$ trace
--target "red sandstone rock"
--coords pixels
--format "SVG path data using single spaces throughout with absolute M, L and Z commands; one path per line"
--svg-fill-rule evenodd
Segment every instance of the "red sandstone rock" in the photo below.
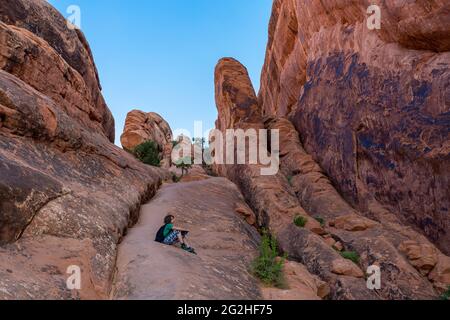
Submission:
M 345 260 L 317 234 L 323 235 L 324 231 L 320 224 L 303 209 L 284 175 L 280 171 L 277 175 L 267 176 L 261 175 L 261 165 L 252 165 L 248 164 L 240 165 L 235 165 L 216 165 L 217 171 L 237 184 L 248 203 L 257 216 L 257 223 L 259 227 L 266 228 L 279 239 L 280 249 L 287 253 L 290 258 L 303 262 L 310 272 L 314 273 L 328 283 L 331 288 L 331 297 L 338 299 L 376 299 L 375 295 L 367 290 L 365 282 L 359 278 L 344 279 L 332 272 L 332 262 L 336 260 Z M 227 58 L 220 60 L 215 70 L 216 102 L 219 113 L 219 117 L 216 123 L 217 128 L 223 132 L 228 129 L 255 129 L 264 128 L 264 122 L 260 114 L 259 107 L 246 69 L 237 60 Z M 296 216 L 308 217 L 308 223 L 303 229 L 294 225 L 293 221 Z
M 292 261 L 286 261 L 283 268 L 284 275 L 287 287 L 283 289 L 273 288 L 262 288 L 262 295 L 265 300 L 319 300 L 325 298 L 329 295 L 330 291 L 328 284 L 317 277 L 309 273 L 305 266 Z
M 421 275 L 429 273 L 432 268 L 427 259 L 417 260 L 403 256 L 398 247 L 405 241 L 414 240 L 419 241 L 421 247 L 435 250 L 436 256 L 445 257 L 428 242 L 425 238 L 401 224 L 399 219 L 383 207 L 374 199 L 370 199 L 369 206 L 372 212 L 376 212 L 376 221 L 364 217 L 365 212 L 357 211 L 341 197 L 315 160 L 306 153 L 294 128 L 287 119 L 267 118 L 263 121 L 250 90 L 250 97 L 244 98 L 248 94 L 249 80 L 244 68 L 231 58 L 220 61 L 216 73 L 216 99 L 219 112 L 218 128 L 223 131 L 225 125 L 230 125 L 234 128 L 261 128 L 261 120 L 266 128 L 280 130 L 281 171 L 290 182 L 291 188 L 286 184 L 280 184 L 285 200 L 288 196 L 292 187 L 302 207 L 307 209 L 301 216 L 323 217 L 331 228 L 324 230 L 341 240 L 336 250 L 343 250 L 342 243 L 360 253 L 364 269 L 375 262 L 381 266 L 385 277 L 391 279 L 379 293 L 379 298 L 390 299 L 431 299 L 437 296 L 436 288 L 441 288 L 441 283 L 424 279 Z M 259 217 L 263 213 L 269 216 L 262 224 L 277 235 L 282 249 L 292 258 L 303 262 L 310 272 L 315 273 L 330 284 L 333 297 L 347 299 L 374 298 L 357 279 L 363 277 L 364 273 L 358 267 L 350 268 L 350 263 L 331 250 L 330 237 L 318 238 L 307 234 L 308 230 L 302 230 L 293 226 L 278 207 L 277 211 L 272 213 L 270 207 L 266 206 L 262 212 L 260 204 L 272 198 L 279 190 L 273 187 L 278 185 L 273 178 L 269 178 L 263 193 L 258 191 L 257 186 L 261 186 L 262 177 L 256 172 L 250 174 L 244 170 L 252 166 L 223 165 L 219 167 L 219 172 L 227 176 L 238 184 L 247 200 Z M 227 67 L 231 69 L 233 76 L 228 76 Z M 243 101 L 253 101 L 246 105 Z
M 138 110 L 134 110 L 129 112 L 127 116 L 123 133 L 121 137 L 121 142 L 124 149 L 128 150 L 132 150 L 139 145 L 147 141 L 152 141 L 156 143 L 161 150 L 160 156 L 162 161 L 161 166 L 168 169 L 171 165 L 172 141 L 172 131 L 168 123 L 159 115 L 153 112 L 147 113 Z
M 341 275 L 349 276 L 359 278 L 363 278 L 364 274 L 361 269 L 352 262 L 348 260 L 344 260 L 340 259 L 341 260 L 336 260 L 332 262 L 332 272 Z
M 427 292 L 428 297 L 435 295 L 428 281 L 422 278 L 422 274 L 428 274 L 435 265 L 429 263 L 431 256 L 444 256 L 421 235 L 407 227 L 403 226 L 395 216 L 375 203 L 379 211 L 377 216 L 378 222 L 364 217 L 362 213 L 357 211 L 342 199 L 329 180 L 317 164 L 306 152 L 302 146 L 298 134 L 292 124 L 286 119 L 268 118 L 265 123 L 268 128 L 280 130 L 281 170 L 285 175 L 291 177 L 291 185 L 295 191 L 300 202 L 310 215 L 321 218 L 328 227 L 326 231 L 332 233 L 323 237 L 325 242 L 341 252 L 344 248 L 342 242 L 349 248 L 363 254 L 361 258 L 362 264 L 368 266 L 373 264 L 373 257 L 378 256 L 377 263 L 382 266 L 381 270 L 385 277 L 395 279 L 391 281 L 389 286 L 385 286 L 379 291 L 379 295 L 387 299 L 401 299 L 401 295 L 392 296 L 392 292 L 401 293 L 405 292 L 412 298 L 425 297 L 421 295 Z M 411 242 L 419 248 L 424 248 L 423 253 L 420 257 L 405 257 L 398 249 Z M 400 270 L 400 277 L 392 273 L 393 269 Z M 440 283 L 432 282 L 435 288 L 441 288 Z M 334 238 L 342 240 L 333 245 Z M 421 288 L 418 290 L 411 290 L 411 288 Z M 430 256 L 429 252 L 435 252 Z
M 82 32 L 78 30 L 69 29 L 65 18 L 58 11 L 45 1 L 21 0 L 13 0 L 0 7 L 0 68 L 16 76 L 37 90 L 48 96 L 63 107 L 70 116 L 78 119 L 88 125 L 101 126 L 104 133 L 110 141 L 114 143 L 114 120 L 102 97 L 97 71 L 90 48 Z
M 115 265 L 116 247 L 128 228 L 137 221 L 140 204 L 153 196 L 167 172 L 143 165 L 126 152 L 111 143 L 114 139 L 114 121 L 101 95 L 99 81 L 89 48 L 81 32 L 67 29 L 65 19 L 44 1 L 17 0 L 4 2 L 0 8 L 0 105 L 0 299 L 69 299 L 104 298 L 108 296 Z M 82 268 L 82 291 L 69 291 L 65 284 L 67 267 L 76 265 Z
M 420 244 L 412 240 L 406 241 L 400 246 L 400 250 L 404 252 L 413 265 L 425 276 L 429 274 L 431 270 L 435 267 L 438 262 L 438 254 L 436 249 L 434 246 L 425 244 Z
M 366 25 L 366 10 L 372 1 L 335 1 L 275 0 L 269 30 L 269 40 L 258 99 L 264 115 L 289 117 L 299 132 L 306 152 L 317 162 L 339 192 L 351 205 L 367 215 L 382 220 L 389 218 L 417 227 L 445 253 L 450 254 L 450 175 L 449 95 L 450 27 L 450 1 L 392 1 L 380 2 L 382 17 L 382 30 L 369 30 Z

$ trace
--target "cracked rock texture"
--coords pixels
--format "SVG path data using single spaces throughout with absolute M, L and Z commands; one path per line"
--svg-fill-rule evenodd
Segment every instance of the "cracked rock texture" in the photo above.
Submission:
M 18 299 L 102 298 L 108 296 L 116 257 L 116 248 L 127 229 L 137 221 L 140 204 L 154 195 L 161 182 L 167 175 L 165 171 L 141 164 L 126 152 L 114 145 L 114 120 L 102 97 L 100 85 L 90 49 L 82 32 L 68 29 L 64 18 L 45 1 L 17 0 L 7 1 L 1 0 L 0 12 L 0 299 Z M 82 273 L 82 290 L 71 291 L 66 287 L 67 268 L 72 265 L 80 266 Z
M 132 150 L 139 145 L 147 141 L 152 141 L 156 143 L 160 151 L 161 166 L 165 168 L 170 168 L 171 164 L 171 158 L 173 146 L 172 142 L 173 138 L 172 131 L 168 123 L 159 115 L 153 112 L 147 113 L 138 110 L 130 111 L 127 116 L 123 133 L 121 136 L 121 144 L 125 150 Z
M 330 299 L 434 299 L 450 285 L 448 257 L 439 250 L 422 234 L 401 222 L 396 215 L 374 199 L 369 199 L 373 214 L 369 215 L 345 200 L 312 156 L 307 153 L 294 126 L 289 120 L 275 116 L 264 116 L 260 106 L 256 100 L 248 74 L 244 66 L 234 59 L 226 58 L 220 60 L 216 68 L 216 99 L 219 116 L 216 127 L 223 132 L 228 129 L 261 129 L 280 130 L 280 173 L 264 177 L 259 170 L 261 165 L 242 164 L 216 165 L 216 171 L 236 183 L 256 215 L 257 225 L 268 230 L 277 237 L 281 249 L 292 259 L 304 264 L 308 271 L 327 283 L 330 288 Z M 378 265 L 382 271 L 383 284 L 381 290 L 373 291 L 366 287 L 365 272 L 370 265 Z M 294 216 L 303 216 L 307 222 L 303 228 L 294 224 Z M 354 261 L 344 259 L 341 250 L 356 256 Z M 236 151 L 236 144 L 233 150 L 226 149 L 225 154 Z
M 347 202 L 368 217 L 378 217 L 381 207 L 395 215 L 400 223 L 411 226 L 422 232 L 444 252 L 450 255 L 450 51 L 450 0 L 412 1 L 403 0 L 395 1 L 342 0 L 336 1 L 275 0 L 269 30 L 269 40 L 258 99 L 263 115 L 288 117 L 296 127 L 305 150 L 320 167 Z M 379 4 L 382 13 L 381 30 L 368 30 L 366 21 L 369 15 L 365 12 L 370 4 Z

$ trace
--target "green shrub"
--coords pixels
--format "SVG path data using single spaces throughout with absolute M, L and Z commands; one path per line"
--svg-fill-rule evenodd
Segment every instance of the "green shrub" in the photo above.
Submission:
M 181 178 L 182 177 L 180 177 L 174 173 L 172 173 L 172 180 L 175 184 L 176 183 L 180 182 Z
M 320 217 L 315 217 L 315 220 L 319 222 L 322 227 L 325 227 L 326 225 L 326 223 L 324 219 Z
M 446 292 L 443 293 L 440 297 L 441 300 L 450 300 L 450 286 L 449 286 Z
M 305 217 L 301 216 L 296 216 L 294 219 L 294 223 L 297 227 L 304 228 L 306 225 L 308 221 L 309 220 Z
M 272 237 L 265 232 L 264 231 L 262 238 L 260 248 L 260 254 L 254 261 L 252 265 L 252 273 L 262 281 L 266 285 L 273 286 L 281 288 L 285 287 L 284 277 L 283 272 L 283 268 L 286 257 L 282 257 L 282 258 L 278 256 L 278 247 L 275 238 Z
M 290 186 L 293 186 L 293 176 L 291 175 L 287 177 L 288 181 Z
M 153 141 L 147 141 L 137 146 L 136 146 L 132 152 L 135 156 L 138 159 L 142 162 L 148 165 L 155 166 L 160 166 L 160 153 L 161 151 L 158 145 Z
M 342 253 L 341 251 L 341 256 L 346 259 L 353 261 L 355 264 L 359 264 L 360 260 L 360 257 L 358 253 L 354 251 L 343 251 Z

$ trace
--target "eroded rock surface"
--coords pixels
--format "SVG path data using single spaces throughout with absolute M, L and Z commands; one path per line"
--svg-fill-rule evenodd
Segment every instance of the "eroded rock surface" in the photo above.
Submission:
M 164 185 L 153 200 L 142 208 L 140 221 L 129 233 L 120 247 L 117 263 L 117 271 L 112 298 L 117 299 L 185 299 L 189 300 L 206 299 L 260 299 L 261 295 L 258 282 L 249 272 L 252 260 L 256 257 L 259 243 L 259 233 L 247 223 L 244 218 L 234 212 L 235 205 L 245 205 L 244 199 L 234 184 L 223 178 L 211 178 L 205 180 Z M 183 251 L 178 247 L 164 245 L 153 241 L 167 214 L 176 216 L 176 225 L 190 230 L 189 240 L 199 255 L 193 255 Z
M 401 223 L 395 214 L 384 208 L 374 199 L 371 205 L 374 219 L 366 218 L 366 214 L 352 207 L 337 191 L 322 169 L 304 149 L 298 133 L 290 121 L 282 118 L 270 117 L 262 118 L 261 111 L 258 116 L 258 105 L 243 103 L 247 101 L 255 101 L 253 94 L 245 100 L 249 80 L 244 67 L 232 59 L 220 60 L 216 73 L 216 91 L 219 114 L 218 127 L 224 132 L 224 125 L 230 125 L 234 128 L 264 128 L 280 131 L 280 173 L 275 176 L 263 176 L 257 171 L 250 171 L 258 165 L 226 165 L 218 166 L 218 171 L 237 183 L 249 204 L 255 211 L 259 226 L 269 229 L 278 238 L 281 248 L 288 253 L 289 257 L 304 263 L 310 272 L 319 276 L 330 285 L 332 299 L 433 299 L 448 283 L 434 280 L 430 273 L 436 266 L 439 257 L 444 261 L 446 256 L 442 253 L 422 235 Z M 370 265 L 379 265 L 386 280 L 381 290 L 375 292 L 367 289 L 364 279 L 365 271 Z M 303 229 L 295 226 L 293 220 L 293 212 L 306 217 L 308 222 Z M 342 259 L 340 251 L 356 252 L 360 258 L 358 262 Z M 228 77 L 227 66 L 232 70 L 241 68 L 241 77 Z M 311 222 L 317 223 L 321 222 L 320 228 L 309 226 Z M 446 272 L 440 269 L 441 279 Z M 242 87 L 242 83 L 248 84 Z
M 275 0 L 269 30 L 269 40 L 258 100 L 264 115 L 287 117 L 294 123 L 306 151 L 319 165 L 348 203 L 370 217 L 380 215 L 380 206 L 394 214 L 402 224 L 417 227 L 445 253 L 450 254 L 450 132 L 449 68 L 450 54 L 450 1 L 377 1 L 382 13 L 381 30 L 368 30 L 366 10 L 374 1 L 331 1 Z
M 2 2 L 0 9 L 0 240 L 0 299 L 54 299 L 103 298 L 108 296 L 116 257 L 116 247 L 128 228 L 137 221 L 140 205 L 154 195 L 161 182 L 168 174 L 164 171 L 141 164 L 126 152 L 110 143 L 114 140 L 114 121 L 102 97 L 96 70 L 89 47 L 81 32 L 68 29 L 65 19 L 45 1 L 14 0 Z M 69 290 L 66 284 L 68 266 L 80 266 L 82 273 L 82 290 Z
M 138 110 L 134 110 L 129 112 L 127 116 L 123 133 L 121 137 L 121 143 L 124 149 L 128 150 L 132 150 L 139 145 L 147 141 L 152 141 L 156 143 L 161 151 L 160 154 L 161 162 L 161 166 L 168 169 L 171 165 L 172 143 L 172 131 L 168 123 L 159 115 L 153 112 L 147 113 Z
M 321 276 L 329 282 L 334 298 L 346 298 L 361 299 L 375 297 L 372 292 L 367 292 L 366 283 L 361 279 L 352 276 L 348 281 L 340 280 L 340 276 L 332 273 L 332 262 L 336 260 L 344 260 L 332 247 L 326 244 L 321 236 L 326 233 L 318 221 L 308 214 L 300 204 L 285 175 L 281 171 L 274 175 L 261 175 L 262 165 L 242 164 L 224 165 L 216 165 L 217 172 L 227 177 L 239 187 L 247 202 L 256 214 L 257 225 L 267 229 L 278 238 L 281 248 L 287 252 L 289 256 L 302 262 L 309 268 L 311 272 Z M 216 123 L 217 129 L 224 132 L 228 129 L 265 129 L 265 124 L 261 115 L 255 94 L 247 72 L 244 66 L 234 59 L 226 58 L 219 61 L 215 71 L 216 87 L 216 102 L 219 113 L 219 117 Z M 308 219 L 304 229 L 297 228 L 293 223 L 295 216 L 302 216 Z M 311 255 L 297 254 L 307 250 Z M 225 150 L 224 155 L 228 152 L 237 150 Z M 296 241 L 299 237 L 303 241 Z

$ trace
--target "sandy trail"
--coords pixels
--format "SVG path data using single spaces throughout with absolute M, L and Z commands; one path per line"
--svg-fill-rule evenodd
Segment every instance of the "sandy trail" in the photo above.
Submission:
M 245 222 L 244 218 L 235 213 L 236 205 L 245 204 L 235 185 L 223 178 L 211 178 L 207 180 L 164 185 L 153 199 L 146 205 L 142 207 L 141 216 L 137 225 L 131 229 L 119 247 L 117 262 L 117 270 L 111 295 L 111 299 L 260 299 L 260 292 L 257 281 L 248 273 L 250 263 L 257 251 L 259 236 L 256 231 Z M 154 238 L 165 216 L 170 213 L 177 217 L 177 224 L 190 230 L 190 239 L 192 246 L 196 248 L 198 256 L 187 253 L 178 248 L 164 245 L 154 242 Z

